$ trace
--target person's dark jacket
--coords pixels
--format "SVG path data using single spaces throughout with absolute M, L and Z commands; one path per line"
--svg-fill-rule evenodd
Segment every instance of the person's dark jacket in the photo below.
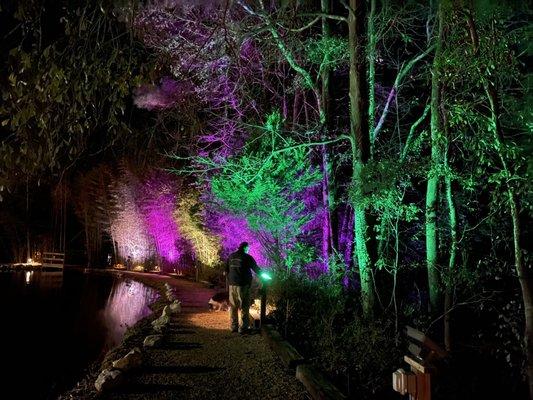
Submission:
M 259 273 L 259 268 L 253 257 L 242 251 L 238 251 L 231 254 L 226 264 L 226 270 L 229 285 L 242 286 L 250 285 L 252 281 L 252 269 L 255 273 Z

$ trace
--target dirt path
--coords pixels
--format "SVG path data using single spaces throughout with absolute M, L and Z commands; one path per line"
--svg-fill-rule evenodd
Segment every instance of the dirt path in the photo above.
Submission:
M 121 389 L 104 396 L 109 399 L 275 399 L 295 400 L 308 398 L 304 388 L 295 378 L 293 373 L 286 370 L 259 334 L 241 336 L 228 330 L 228 316 L 226 312 L 211 312 L 207 310 L 207 302 L 215 291 L 185 280 L 160 277 L 155 280 L 161 283 L 168 282 L 174 287 L 177 298 L 182 302 L 182 313 L 174 316 L 170 328 L 165 334 L 166 343 L 158 348 L 145 351 L 145 361 L 141 370 L 132 374 L 127 385 Z

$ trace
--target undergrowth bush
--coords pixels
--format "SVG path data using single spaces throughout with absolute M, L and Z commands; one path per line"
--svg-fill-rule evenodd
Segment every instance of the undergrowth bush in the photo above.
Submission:
M 363 318 L 357 294 L 346 290 L 338 278 L 328 275 L 312 280 L 302 274 L 280 272 L 276 277 L 271 288 L 270 300 L 277 306 L 273 316 L 280 331 L 304 356 L 308 358 L 335 381 L 337 385 L 351 395 L 356 393 L 359 399 L 386 399 L 393 395 L 390 382 L 391 373 L 401 365 L 401 355 L 393 325 L 385 318 L 376 317 L 371 321 Z
M 209 266 L 201 265 L 199 268 L 199 279 L 205 281 L 209 282 L 215 285 L 224 286 L 225 278 L 223 274 L 225 267 L 224 263 L 218 263 L 213 266 Z

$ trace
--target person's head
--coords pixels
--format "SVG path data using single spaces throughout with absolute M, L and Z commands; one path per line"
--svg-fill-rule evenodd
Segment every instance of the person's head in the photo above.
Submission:
M 247 242 L 241 242 L 239 246 L 238 251 L 243 253 L 247 253 L 249 249 L 249 243 Z

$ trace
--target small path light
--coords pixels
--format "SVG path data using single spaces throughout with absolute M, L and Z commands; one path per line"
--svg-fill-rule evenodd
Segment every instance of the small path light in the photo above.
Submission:
M 260 278 L 264 281 L 268 281 L 272 280 L 272 276 L 266 271 L 262 271 L 260 274 Z
M 261 287 L 261 295 L 260 318 L 260 326 L 263 326 L 266 316 L 267 291 L 267 282 L 269 282 L 273 279 L 269 272 L 264 270 L 260 272 L 259 277 L 262 284 Z

